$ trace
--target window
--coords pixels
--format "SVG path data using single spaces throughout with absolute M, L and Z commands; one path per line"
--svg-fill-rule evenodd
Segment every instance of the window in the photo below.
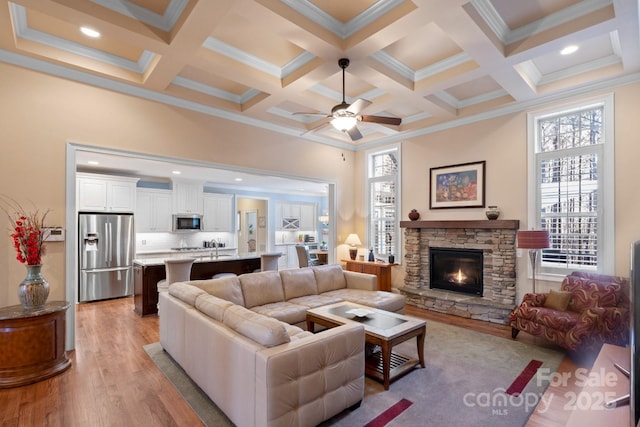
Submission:
M 400 146 L 395 147 L 369 153 L 367 157 L 367 184 L 368 216 L 367 245 L 374 248 L 374 255 L 387 259 L 390 254 L 399 255 L 400 241 L 397 215 L 400 204 L 399 198 L 400 192 L 399 184 L 400 174 Z M 396 256 L 397 263 L 400 256 Z
M 529 161 L 530 201 L 529 228 L 549 230 L 551 247 L 542 251 L 541 273 L 564 275 L 575 270 L 606 272 L 613 272 L 613 208 L 613 117 L 612 96 L 602 99 L 553 111 L 533 113 L 529 115 Z

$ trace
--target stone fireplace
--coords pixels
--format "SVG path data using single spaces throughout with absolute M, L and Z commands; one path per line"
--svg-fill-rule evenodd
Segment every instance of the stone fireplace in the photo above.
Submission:
M 508 315 L 515 305 L 516 289 L 516 257 L 515 236 L 520 224 L 518 220 L 470 221 L 401 221 L 400 226 L 405 229 L 405 286 L 399 291 L 406 296 L 408 304 L 439 312 L 504 324 L 508 323 Z M 457 250 L 461 252 L 462 260 L 458 262 L 460 276 L 455 268 L 455 262 L 438 256 L 434 257 L 432 252 L 448 254 Z M 435 274 L 435 278 L 439 283 L 434 287 L 432 282 L 434 278 L 431 268 L 433 262 L 445 265 L 445 269 L 456 271 Z M 477 260 L 481 263 L 481 272 L 465 274 L 462 269 Z M 460 282 L 481 281 L 460 291 Z M 475 276 L 462 278 L 462 275 Z

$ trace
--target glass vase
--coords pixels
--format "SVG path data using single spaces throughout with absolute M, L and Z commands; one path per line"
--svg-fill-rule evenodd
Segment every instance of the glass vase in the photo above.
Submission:
M 26 278 L 19 284 L 18 295 L 19 299 L 22 304 L 24 309 L 33 309 L 43 307 L 46 303 L 49 293 L 49 285 L 42 275 L 41 270 L 42 265 L 26 265 L 27 273 Z

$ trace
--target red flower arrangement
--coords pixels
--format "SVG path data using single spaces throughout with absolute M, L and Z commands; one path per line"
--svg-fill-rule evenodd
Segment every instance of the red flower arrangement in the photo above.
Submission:
M 6 205 L 2 207 L 12 225 L 12 231 L 10 234 L 17 254 L 16 259 L 21 263 L 25 263 L 29 265 L 39 265 L 44 254 L 44 236 L 43 232 L 44 226 L 44 222 L 49 210 L 41 213 L 38 209 L 31 213 L 27 213 L 18 202 L 5 196 L 0 196 L 0 200 Z

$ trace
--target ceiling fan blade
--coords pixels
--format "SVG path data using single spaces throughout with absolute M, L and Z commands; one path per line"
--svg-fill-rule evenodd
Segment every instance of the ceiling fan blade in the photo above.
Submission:
M 350 105 L 346 110 L 354 115 L 357 115 L 368 106 L 373 102 L 363 99 L 358 99 Z
M 396 125 L 396 126 L 401 124 L 401 118 L 388 117 L 378 116 L 366 115 L 358 116 L 358 120 L 364 122 L 370 122 L 383 124 L 390 125 Z
M 305 134 L 313 133 L 320 129 L 329 125 L 330 123 L 330 121 L 326 120 L 328 121 L 324 121 L 318 125 L 313 127 L 312 128 L 307 130 L 303 133 L 302 132 L 301 136 L 307 135 Z
M 357 127 L 358 126 L 353 126 L 352 128 L 346 131 L 346 132 L 350 137 L 353 142 L 362 138 L 362 135 Z

